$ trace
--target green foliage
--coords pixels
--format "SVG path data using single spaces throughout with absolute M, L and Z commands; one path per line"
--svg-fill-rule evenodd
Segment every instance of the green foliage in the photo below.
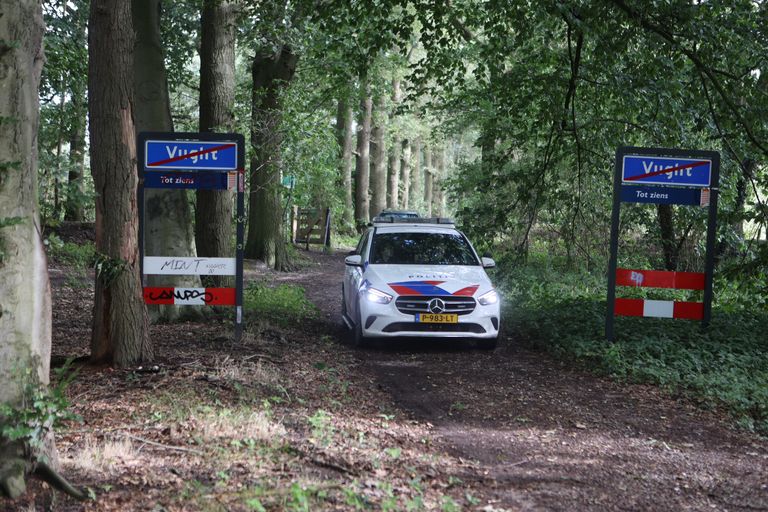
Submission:
M 259 318 L 264 318 L 285 326 L 295 325 L 299 322 L 317 317 L 317 307 L 307 299 L 303 288 L 298 286 L 282 284 L 273 288 L 257 283 L 252 283 L 244 290 L 244 302 L 246 310 Z
M 68 410 L 69 406 L 65 393 L 67 387 L 77 375 L 77 371 L 70 371 L 71 360 L 62 367 L 54 370 L 56 375 L 55 384 L 49 388 L 40 384 L 33 369 L 29 367 L 19 370 L 18 379 L 22 382 L 23 392 L 22 402 L 17 405 L 4 403 L 0 405 L 0 438 L 10 441 L 23 441 L 35 451 L 44 449 L 45 436 L 63 421 L 79 419 L 77 415 Z
M 117 258 L 112 258 L 102 253 L 95 251 L 94 262 L 94 266 L 97 278 L 101 280 L 105 289 L 109 287 L 125 270 L 128 264 L 127 261 Z
M 506 328 L 527 343 L 621 380 L 652 383 L 674 392 L 683 392 L 707 406 L 718 406 L 730 411 L 739 426 L 768 434 L 768 360 L 765 356 L 768 345 L 764 330 L 768 317 L 764 296 L 756 304 L 754 290 L 747 283 L 729 282 L 719 278 L 715 283 L 715 301 L 711 326 L 706 330 L 701 330 L 699 323 L 681 320 L 620 317 L 616 319 L 616 343 L 608 343 L 604 338 L 606 287 L 605 278 L 590 273 L 570 271 L 534 263 L 524 267 L 508 268 L 503 272 L 503 286 L 507 302 Z M 622 287 L 618 296 L 629 296 Z
M 48 254 L 54 261 L 72 266 L 80 270 L 84 270 L 93 266 L 96 260 L 96 252 L 95 245 L 89 241 L 82 245 L 70 242 L 63 242 L 56 234 L 50 234 L 45 241 Z

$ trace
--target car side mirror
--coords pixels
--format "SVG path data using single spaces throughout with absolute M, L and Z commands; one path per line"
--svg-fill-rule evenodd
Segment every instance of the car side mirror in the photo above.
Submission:
M 489 251 L 485 251 L 482 255 L 483 258 L 492 258 L 491 252 Z
M 357 254 L 355 250 L 352 250 L 347 253 L 347 256 L 351 256 Z
M 481 259 L 483 268 L 493 268 L 497 267 L 495 262 L 492 258 L 483 256 Z
M 361 267 L 362 265 L 362 256 L 358 254 L 353 254 L 355 255 L 350 255 L 345 258 L 345 264 L 349 266 L 357 266 Z

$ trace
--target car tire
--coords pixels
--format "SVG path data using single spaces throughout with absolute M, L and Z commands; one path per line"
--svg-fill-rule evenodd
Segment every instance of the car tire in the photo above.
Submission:
M 497 346 L 498 341 L 498 337 L 493 337 L 495 338 L 483 339 L 477 340 L 477 348 L 484 350 L 490 350 L 488 351 L 494 350 Z
M 361 319 L 360 308 L 358 304 L 356 319 L 352 331 L 352 335 L 351 339 L 353 346 L 360 348 L 364 347 L 366 344 L 366 339 L 363 333 L 362 318 Z

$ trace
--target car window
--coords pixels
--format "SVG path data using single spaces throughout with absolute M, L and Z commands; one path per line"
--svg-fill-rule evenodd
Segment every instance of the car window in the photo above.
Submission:
M 480 265 L 467 240 L 460 233 L 378 233 L 373 239 L 369 260 L 371 264 L 402 264 L 425 265 Z

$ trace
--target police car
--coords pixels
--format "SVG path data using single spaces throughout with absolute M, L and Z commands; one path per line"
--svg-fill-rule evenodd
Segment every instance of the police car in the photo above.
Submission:
M 450 219 L 440 218 L 420 219 L 404 219 L 377 217 L 361 238 L 356 248 L 345 259 L 346 267 L 342 287 L 342 319 L 352 332 L 355 344 L 359 345 L 372 338 L 423 337 L 458 338 L 476 338 L 481 348 L 493 349 L 496 345 L 500 327 L 500 298 L 484 269 L 495 267 L 495 262 L 491 258 L 479 257 L 468 239 L 458 230 Z

